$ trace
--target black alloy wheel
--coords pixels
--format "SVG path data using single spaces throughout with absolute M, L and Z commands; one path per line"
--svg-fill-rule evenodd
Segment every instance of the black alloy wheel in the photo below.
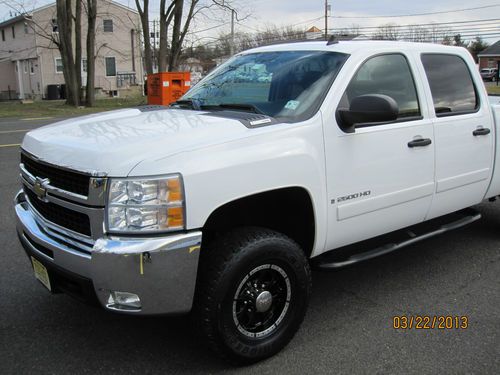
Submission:
M 304 318 L 312 286 L 309 263 L 302 249 L 291 239 L 277 232 L 263 228 L 243 227 L 232 231 L 218 238 L 201 249 L 200 261 L 194 310 L 196 321 L 210 348 L 224 358 L 236 364 L 249 364 L 271 356 L 280 351 L 293 337 Z

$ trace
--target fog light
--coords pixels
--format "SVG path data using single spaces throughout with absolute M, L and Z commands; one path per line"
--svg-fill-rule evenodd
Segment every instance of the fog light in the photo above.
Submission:
M 111 309 L 122 310 L 141 310 L 141 302 L 139 296 L 135 294 L 126 292 L 112 291 L 109 296 L 108 301 L 107 307 Z

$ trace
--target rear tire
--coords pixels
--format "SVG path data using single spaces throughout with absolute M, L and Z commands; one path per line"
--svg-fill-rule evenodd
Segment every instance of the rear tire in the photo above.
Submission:
M 271 356 L 280 351 L 293 337 L 302 322 L 305 315 L 312 286 L 310 268 L 304 253 L 294 241 L 279 233 L 262 228 L 244 227 L 228 233 L 202 248 L 195 304 L 195 318 L 210 348 L 224 358 L 236 364 L 249 364 Z

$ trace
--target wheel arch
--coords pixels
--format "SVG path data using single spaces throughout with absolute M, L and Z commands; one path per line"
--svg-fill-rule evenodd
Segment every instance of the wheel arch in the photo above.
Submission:
M 289 186 L 248 195 L 225 203 L 213 210 L 205 222 L 202 229 L 204 241 L 210 241 L 216 236 L 241 226 L 256 226 L 271 229 L 286 235 L 298 243 L 309 258 L 314 248 L 316 237 L 316 217 L 312 195 L 306 188 L 299 186 Z

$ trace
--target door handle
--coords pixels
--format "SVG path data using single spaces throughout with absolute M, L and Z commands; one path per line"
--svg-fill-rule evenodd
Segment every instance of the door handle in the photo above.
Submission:
M 421 138 L 408 142 L 408 146 L 409 148 L 420 147 L 424 147 L 430 145 L 432 142 L 432 140 L 428 138 Z
M 479 128 L 473 131 L 473 136 L 479 136 L 486 135 L 490 134 L 491 130 L 488 128 Z

